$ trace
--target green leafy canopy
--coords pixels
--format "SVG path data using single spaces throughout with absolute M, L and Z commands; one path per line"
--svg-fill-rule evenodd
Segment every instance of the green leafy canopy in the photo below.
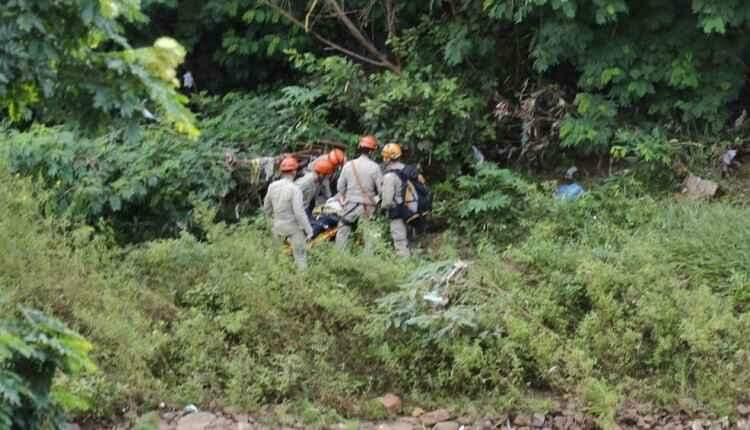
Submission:
M 146 100 L 152 100 L 161 111 L 164 121 L 172 124 L 180 131 L 192 136 L 198 135 L 192 115 L 184 105 L 186 99 L 177 93 L 176 67 L 184 61 L 185 51 L 175 40 L 167 38 L 158 39 L 152 47 L 133 49 L 124 37 L 121 22 L 145 20 L 145 16 L 139 11 L 139 2 L 134 0 L 11 0 L 4 4 L 0 20 L 0 107 L 11 121 L 69 119 L 76 118 L 85 125 L 96 127 L 104 120 L 114 116 L 132 118 L 146 107 Z

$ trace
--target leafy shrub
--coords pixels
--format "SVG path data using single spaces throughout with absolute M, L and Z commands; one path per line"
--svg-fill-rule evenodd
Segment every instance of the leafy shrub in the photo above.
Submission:
M 66 390 L 90 401 L 91 413 L 101 416 L 121 409 L 131 402 L 158 401 L 158 395 L 163 388 L 154 374 L 164 357 L 159 355 L 160 347 L 165 340 L 163 327 L 176 313 L 175 307 L 165 298 L 142 288 L 127 275 L 127 267 L 111 268 L 122 257 L 109 248 L 112 244 L 103 236 L 94 236 L 91 227 L 76 228 L 39 215 L 37 199 L 45 196 L 33 193 L 29 182 L 8 174 L 6 170 L 0 169 L 0 281 L 0 313 L 11 316 L 18 306 L 33 308 L 60 319 L 95 345 L 91 358 L 100 365 L 102 372 L 82 375 L 62 381 Z
M 96 368 L 88 356 L 91 346 L 88 342 L 56 320 L 47 317 L 37 311 L 23 310 L 21 320 L 0 320 L 0 391 L 2 398 L 0 405 L 0 427 L 10 429 L 62 429 L 67 428 L 62 407 L 86 407 L 82 400 L 66 391 L 53 388 L 53 380 L 60 371 L 68 377 L 75 377 L 78 373 L 93 372 Z
M 340 57 L 315 58 L 312 54 L 289 53 L 296 67 L 309 74 L 308 91 L 317 89 L 329 104 L 330 112 L 349 119 L 340 127 L 377 134 L 381 139 L 399 141 L 410 153 L 422 160 L 439 161 L 445 170 L 456 170 L 470 154 L 468 142 L 480 143 L 494 138 L 494 131 L 487 115 L 482 113 L 483 101 L 479 95 L 472 91 L 461 78 L 444 74 L 432 67 L 415 65 L 398 74 L 387 72 L 377 74 L 365 75 L 360 66 Z
M 483 236 L 496 240 L 508 240 L 519 236 L 521 221 L 533 200 L 538 194 L 536 187 L 509 170 L 500 168 L 491 163 L 479 163 L 473 175 L 464 175 L 438 186 L 436 190 L 440 202 L 436 211 L 436 216 L 449 222 L 458 232 Z
M 127 139 L 122 131 L 96 138 L 88 138 L 61 128 L 35 127 L 24 133 L 12 132 L 6 142 L 12 171 L 37 177 L 51 193 L 47 208 L 57 214 L 69 216 L 73 219 L 94 224 L 101 218 L 111 220 L 116 230 L 131 233 L 137 238 L 153 234 L 170 234 L 189 221 L 191 206 L 189 200 L 192 195 L 199 199 L 218 199 L 227 194 L 231 185 L 229 174 L 220 163 L 223 156 L 219 148 L 208 145 L 205 140 L 194 142 L 162 128 L 146 129 L 142 139 L 135 141 Z
M 122 22 L 134 22 L 144 19 L 139 2 L 125 2 L 117 0 L 104 0 L 98 3 L 75 1 L 24 0 L 6 4 L 0 22 L 0 38 L 4 54 L 0 63 L 0 108 L 12 122 L 27 121 L 33 118 L 48 121 L 74 121 L 95 129 L 115 117 L 131 119 L 144 110 L 144 100 L 153 100 L 163 121 L 191 137 L 197 136 L 193 115 L 184 105 L 186 98 L 177 92 L 176 68 L 183 62 L 187 51 L 173 39 L 161 37 L 150 47 L 133 49 L 123 35 Z
M 196 106 L 205 112 L 200 124 L 203 129 L 201 139 L 194 141 L 163 127 L 149 127 L 132 134 L 129 129 L 116 129 L 105 135 L 90 137 L 67 127 L 34 126 L 23 132 L 9 130 L 4 133 L 2 145 L 12 172 L 35 177 L 50 194 L 45 207 L 53 213 L 95 225 L 102 219 L 110 223 L 121 242 L 140 241 L 155 237 L 174 236 L 182 229 L 193 229 L 193 205 L 195 201 L 223 205 L 222 218 L 236 218 L 235 206 L 243 202 L 244 213 L 257 206 L 260 195 L 246 196 L 242 187 L 247 187 L 247 178 L 233 176 L 223 164 L 226 149 L 245 157 L 272 155 L 298 149 L 307 143 L 324 138 L 328 139 L 355 140 L 348 135 L 339 132 L 324 122 L 325 108 L 316 105 L 317 94 L 304 88 L 286 88 L 283 97 L 273 101 L 269 96 L 254 96 L 231 94 L 220 98 L 200 96 L 194 99 Z
M 747 16 L 730 1 L 720 1 L 710 5 L 705 2 L 693 2 L 690 12 L 680 13 L 672 2 L 665 0 L 645 4 L 623 0 L 594 3 L 571 1 L 561 5 L 554 1 L 546 0 L 515 6 L 503 0 L 489 0 L 483 3 L 487 13 L 499 21 L 520 23 L 520 32 L 534 34 L 529 43 L 530 58 L 536 71 L 546 73 L 561 65 L 570 65 L 578 72 L 576 85 L 579 117 L 569 119 L 561 131 L 561 136 L 568 142 L 589 151 L 600 149 L 614 133 L 612 120 L 619 114 L 623 120 L 648 118 L 668 123 L 683 131 L 697 125 L 700 132 L 706 124 L 713 131 L 721 130 L 726 119 L 727 103 L 737 98 L 744 81 L 741 54 L 747 41 L 737 42 Z

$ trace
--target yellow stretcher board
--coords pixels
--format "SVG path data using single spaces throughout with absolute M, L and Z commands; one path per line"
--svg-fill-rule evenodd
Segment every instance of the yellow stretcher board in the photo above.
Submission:
M 320 244 L 334 239 L 338 228 L 334 227 L 325 231 L 324 231 L 317 236 L 306 245 L 307 249 L 310 249 Z M 285 249 L 284 251 L 286 255 L 292 255 L 292 248 L 288 241 L 285 245 Z

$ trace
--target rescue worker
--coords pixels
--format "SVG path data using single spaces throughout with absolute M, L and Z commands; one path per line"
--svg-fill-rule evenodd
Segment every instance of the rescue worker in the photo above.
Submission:
M 330 151 L 327 157 L 330 162 L 337 168 L 343 165 L 347 160 L 346 156 L 343 150 L 337 148 Z
M 386 211 L 390 220 L 390 231 L 396 253 L 399 256 L 406 257 L 410 256 L 407 225 L 401 211 L 397 210 L 399 206 L 405 204 L 408 209 L 414 212 L 417 210 L 417 201 L 404 202 L 403 183 L 401 177 L 394 172 L 403 170 L 405 166 L 400 160 L 402 155 L 402 150 L 399 144 L 393 143 L 388 143 L 383 149 L 381 153 L 385 164 L 384 169 L 381 204 L 382 209 Z
M 335 169 L 334 165 L 329 160 L 327 156 L 316 159 L 312 164 L 312 168 L 303 176 L 297 179 L 295 183 L 303 193 L 303 204 L 309 219 L 312 218 L 312 210 L 316 198 L 322 190 L 323 181 L 333 173 Z
M 334 177 L 336 172 L 346 161 L 346 155 L 341 149 L 335 148 L 328 153 L 321 156 L 320 158 L 324 158 L 331 162 L 333 166 L 332 173 L 322 179 L 319 191 L 315 197 L 312 207 L 325 204 L 333 195 L 331 185 L 331 181 L 335 180 Z M 309 163 L 306 169 L 306 173 L 313 171 L 314 163 Z
M 270 185 L 264 201 L 264 213 L 273 219 L 272 232 L 276 240 L 283 241 L 288 240 L 291 244 L 295 261 L 300 269 L 306 269 L 306 241 L 312 237 L 313 231 L 303 205 L 303 193 L 293 181 L 300 164 L 294 157 L 287 157 L 282 160 L 280 167 L 282 177 Z
M 359 157 L 346 163 L 341 172 L 337 185 L 338 198 L 342 203 L 343 209 L 336 236 L 336 246 L 340 249 L 345 248 L 353 225 L 361 218 L 369 219 L 373 215 L 378 203 L 382 182 L 382 172 L 379 165 L 369 157 L 378 147 L 378 142 L 374 136 L 369 135 L 361 138 L 358 145 L 360 152 Z
M 334 165 L 334 173 L 324 179 L 322 183 L 321 192 L 319 195 L 320 198 L 318 203 L 323 204 L 333 196 L 331 183 L 339 178 L 336 173 L 340 173 L 340 170 L 346 162 L 347 158 L 343 150 L 336 148 L 327 153 L 328 160 Z

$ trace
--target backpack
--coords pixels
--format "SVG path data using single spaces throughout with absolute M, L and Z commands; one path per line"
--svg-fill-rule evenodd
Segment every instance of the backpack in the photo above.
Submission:
M 393 173 L 397 175 L 401 181 L 402 185 L 401 191 L 402 203 L 389 209 L 389 217 L 392 219 L 402 219 L 407 222 L 411 222 L 428 214 L 432 209 L 432 194 L 424 179 L 419 173 L 416 166 L 412 165 L 408 165 L 401 169 L 388 170 L 386 173 Z M 416 212 L 411 210 L 407 204 L 416 201 L 417 207 Z

